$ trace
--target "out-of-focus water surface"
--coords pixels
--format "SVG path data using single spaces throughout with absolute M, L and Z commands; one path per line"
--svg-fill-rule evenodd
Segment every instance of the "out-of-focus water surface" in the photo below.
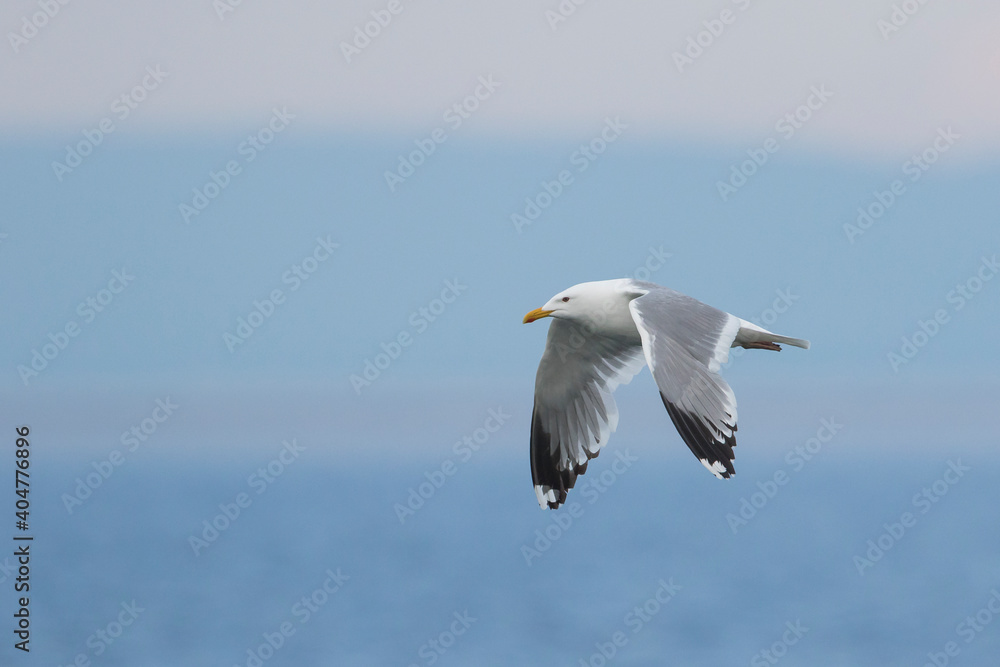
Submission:
M 82 655 L 96 665 L 415 665 L 604 664 L 601 650 L 613 656 L 609 665 L 771 665 L 762 650 L 787 665 L 920 665 L 954 641 L 954 664 L 988 664 L 998 653 L 1000 619 L 991 624 L 1000 596 L 1000 547 L 994 498 L 1000 475 L 996 460 L 918 452 L 908 459 L 874 453 L 848 456 L 821 450 L 811 459 L 738 453 L 738 475 L 728 483 L 717 482 L 691 457 L 634 451 L 622 442 L 602 453 L 559 512 L 540 512 L 535 502 L 525 459 L 476 453 L 466 462 L 453 455 L 454 475 L 436 475 L 442 460 L 321 462 L 289 453 L 271 480 L 247 477 L 272 462 L 281 450 L 236 463 L 152 453 L 118 468 L 70 514 L 62 497 L 94 469 L 91 462 L 37 453 L 32 583 L 33 638 L 29 664 L 71 664 Z M 397 514 L 412 489 L 430 497 L 413 514 Z M 743 523 L 735 521 L 744 498 L 760 507 Z M 869 565 L 854 557 L 877 557 L 867 540 L 889 548 Z M 222 530 L 204 533 L 206 519 Z M 209 538 L 195 549 L 190 536 Z M 234 502 L 245 492 L 237 518 Z

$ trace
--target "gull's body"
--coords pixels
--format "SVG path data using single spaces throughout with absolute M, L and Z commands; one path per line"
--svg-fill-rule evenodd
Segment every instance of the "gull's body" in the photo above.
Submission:
M 736 400 L 731 388 L 718 373 L 732 346 L 780 351 L 779 342 L 807 349 L 810 342 L 776 334 L 668 288 L 629 279 L 582 283 L 557 294 L 544 306 L 527 314 L 525 323 L 545 317 L 553 318 L 537 373 L 531 431 L 531 469 L 539 506 L 557 508 L 604 444 L 617 425 L 618 413 L 612 393 L 619 384 L 628 383 L 644 365 L 649 365 L 665 407 L 683 440 L 710 472 L 722 479 L 732 475 L 737 421 Z

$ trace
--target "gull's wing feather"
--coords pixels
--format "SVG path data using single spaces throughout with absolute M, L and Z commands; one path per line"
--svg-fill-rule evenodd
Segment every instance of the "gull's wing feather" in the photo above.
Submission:
M 568 490 L 574 486 L 577 476 L 586 472 L 588 460 L 596 456 L 618 424 L 618 412 L 612 393 L 618 385 L 628 383 L 645 363 L 642 348 L 633 341 L 589 333 L 581 327 L 567 320 L 553 319 L 550 325 L 545 350 L 537 371 L 531 429 L 531 467 L 534 486 L 540 507 L 556 508 L 565 501 Z
M 732 389 L 718 373 L 740 328 L 740 319 L 670 289 L 658 287 L 649 287 L 644 294 L 630 301 L 630 310 L 639 332 L 646 359 L 656 382 L 666 409 L 682 438 L 695 455 L 715 477 L 727 478 L 735 472 L 733 465 L 737 418 L 736 401 Z

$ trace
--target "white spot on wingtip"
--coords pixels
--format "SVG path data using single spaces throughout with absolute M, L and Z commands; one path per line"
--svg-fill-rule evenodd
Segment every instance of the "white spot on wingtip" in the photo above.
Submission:
M 710 464 L 707 459 L 699 459 L 702 464 L 718 479 L 725 479 L 722 475 L 726 470 L 725 466 L 719 461 Z
M 547 509 L 549 502 L 556 502 L 556 496 L 553 490 L 547 486 L 536 486 L 534 487 L 537 499 L 541 509 Z

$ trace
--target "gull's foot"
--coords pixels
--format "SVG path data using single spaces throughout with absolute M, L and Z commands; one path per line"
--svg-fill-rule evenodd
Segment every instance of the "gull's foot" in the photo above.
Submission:
M 781 351 L 782 348 L 777 344 L 772 342 L 749 342 L 742 345 L 745 349 L 762 349 L 774 351 Z

